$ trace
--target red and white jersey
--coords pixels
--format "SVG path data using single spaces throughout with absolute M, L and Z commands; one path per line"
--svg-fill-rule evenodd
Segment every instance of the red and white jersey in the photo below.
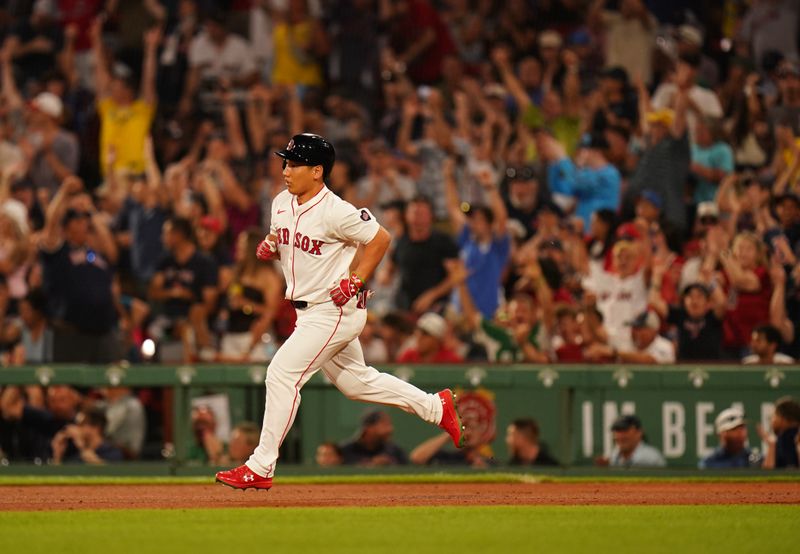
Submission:
M 629 323 L 647 309 L 647 288 L 643 270 L 639 271 L 633 275 L 625 278 L 603 269 L 602 262 L 592 261 L 589 265 L 589 275 L 585 277 L 582 284 L 585 290 L 593 292 L 597 298 L 597 307 L 603 316 L 603 325 L 609 334 L 611 344 L 622 350 L 630 350 L 632 346 Z
M 324 186 L 320 192 L 302 205 L 298 205 L 296 197 L 286 190 L 278 194 L 272 202 L 270 232 L 276 235 L 280 261 L 287 285 L 286 299 L 305 301 L 312 304 L 330 301 L 329 291 L 350 274 L 349 270 L 359 244 L 369 243 L 376 235 L 380 226 L 368 209 L 357 209 Z

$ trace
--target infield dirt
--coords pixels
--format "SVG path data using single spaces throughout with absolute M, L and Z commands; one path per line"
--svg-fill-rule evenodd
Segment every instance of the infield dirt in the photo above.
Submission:
M 270 491 L 239 491 L 218 485 L 106 485 L 0 486 L 0 511 L 32 511 L 110 509 L 263 507 L 407 506 L 526 505 L 603 505 L 800 504 L 800 482 L 653 483 L 525 483 L 503 484 L 480 483 L 444 484 L 339 484 L 277 485 Z

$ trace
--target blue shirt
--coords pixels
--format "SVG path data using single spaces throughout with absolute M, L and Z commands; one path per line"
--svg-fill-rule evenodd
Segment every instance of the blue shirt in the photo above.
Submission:
M 734 169 L 734 155 L 732 149 L 728 144 L 721 142 L 717 142 L 706 148 L 693 143 L 691 146 L 691 162 L 695 163 L 710 169 L 721 170 L 727 173 L 731 173 Z M 706 180 L 696 176 L 696 186 L 694 191 L 693 200 L 695 204 L 706 201 L 712 201 L 715 199 L 718 183 Z
M 713 453 L 699 462 L 699 469 L 746 468 L 752 466 L 758 466 L 760 463 L 760 458 L 754 460 L 752 465 L 750 459 L 753 454 L 751 450 L 747 448 L 736 454 L 732 455 L 723 448 L 719 446 Z
M 493 237 L 491 242 L 484 244 L 477 243 L 471 235 L 469 225 L 464 225 L 457 239 L 461 257 L 469 273 L 467 281 L 467 286 L 476 307 L 486 319 L 492 319 L 499 306 L 499 295 L 502 273 L 509 259 L 511 242 L 509 234 Z
M 577 168 L 569 158 L 564 158 L 548 166 L 548 182 L 553 192 L 575 197 L 577 202 L 576 213 L 584 222 L 584 229 L 590 229 L 591 215 L 595 212 L 602 209 L 618 210 L 620 200 L 621 175 L 614 165 L 608 164 L 600 168 Z

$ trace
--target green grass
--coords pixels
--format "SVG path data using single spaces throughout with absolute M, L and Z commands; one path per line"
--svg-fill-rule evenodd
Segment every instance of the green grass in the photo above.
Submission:
M 105 554 L 153 552 L 230 553 L 248 552 L 336 554 L 394 552 L 421 554 L 430 553 L 570 553 L 574 552 L 611 553 L 758 553 L 783 551 L 795 543 L 799 506 L 599 506 L 558 506 L 554 507 L 488 507 L 217 509 L 149 510 L 42 512 L 0 512 L 0 552 Z
M 394 474 L 331 475 L 278 476 L 277 481 L 281 484 L 309 485 L 314 484 L 363 484 L 386 483 L 410 484 L 427 483 L 595 483 L 612 482 L 640 483 L 663 482 L 693 482 L 698 483 L 721 482 L 800 482 L 800 473 L 761 473 L 745 472 L 709 473 L 705 475 L 659 475 L 655 473 L 639 475 L 622 472 L 608 472 L 592 475 L 545 475 L 533 473 L 505 473 L 501 472 Z M 160 477 L 154 476 L 129 476 L 125 477 L 111 476 L 0 475 L 0 486 L 39 485 L 175 485 L 212 484 L 214 480 L 209 469 L 209 475 L 201 477 L 191 476 Z

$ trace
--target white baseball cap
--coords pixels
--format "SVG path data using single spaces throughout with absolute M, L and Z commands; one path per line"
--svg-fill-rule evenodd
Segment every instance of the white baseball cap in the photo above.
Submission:
M 561 48 L 563 41 L 560 34 L 554 30 L 549 29 L 542 32 L 539 37 L 539 46 L 543 48 L 549 47 L 552 48 Z
M 679 40 L 686 42 L 695 46 L 702 46 L 703 42 L 703 34 L 701 30 L 694 26 L 688 24 L 684 24 L 679 27 L 677 35 Z
M 42 92 L 35 97 L 31 102 L 31 107 L 55 119 L 59 119 L 62 115 L 63 111 L 63 104 L 60 98 L 55 94 L 48 92 Z
M 443 317 L 433 312 L 427 312 L 420 317 L 417 322 L 417 328 L 422 331 L 438 339 L 442 339 L 447 331 L 447 322 Z
M 715 420 L 715 428 L 717 433 L 719 433 L 731 430 L 745 424 L 744 414 L 737 408 L 727 408 L 719 413 Z
M 698 204 L 697 209 L 697 218 L 699 219 L 703 217 L 710 217 L 719 218 L 719 209 L 716 203 L 711 201 L 705 201 Z

